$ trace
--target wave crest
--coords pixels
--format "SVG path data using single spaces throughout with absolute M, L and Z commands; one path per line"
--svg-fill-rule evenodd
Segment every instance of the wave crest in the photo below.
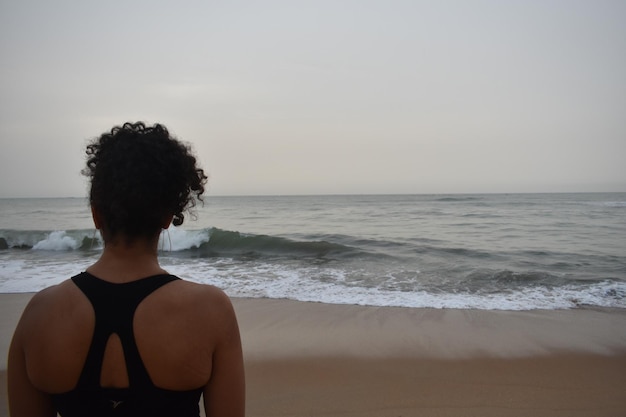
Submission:
M 235 255 L 248 256 L 254 255 L 323 257 L 329 254 L 339 254 L 351 252 L 353 248 L 323 240 L 301 241 L 278 236 L 250 234 L 216 228 L 189 230 L 173 227 L 160 234 L 158 249 L 165 252 L 177 253 L 182 255 L 186 253 L 202 257 L 211 257 L 225 255 L 231 256 Z M 70 251 L 81 250 L 85 251 L 102 249 L 103 244 L 99 233 L 89 230 L 81 230 L 55 231 L 22 231 L 0 230 L 0 249 L 26 249 L 50 251 Z
M 258 255 L 322 257 L 331 253 L 344 253 L 350 251 L 350 248 L 342 245 L 325 241 L 297 241 L 283 237 L 267 235 L 244 234 L 237 231 L 229 231 L 216 228 L 210 229 L 210 236 L 208 240 L 200 246 L 200 250 L 207 255 Z

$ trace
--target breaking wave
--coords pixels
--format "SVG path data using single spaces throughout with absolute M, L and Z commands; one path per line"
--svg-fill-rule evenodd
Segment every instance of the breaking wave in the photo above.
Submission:
M 347 254 L 355 250 L 347 246 L 322 240 L 306 241 L 293 240 L 285 237 L 244 233 L 213 228 L 197 230 L 188 230 L 176 228 L 170 228 L 162 233 L 159 240 L 158 249 L 164 252 L 178 252 L 182 255 L 188 255 L 204 257 L 244 255 L 301 256 L 317 257 L 333 254 Z M 103 243 L 100 235 L 92 230 L 44 231 L 24 231 L 0 230 L 0 250 L 23 250 L 28 249 L 38 251 L 81 251 L 101 250 Z

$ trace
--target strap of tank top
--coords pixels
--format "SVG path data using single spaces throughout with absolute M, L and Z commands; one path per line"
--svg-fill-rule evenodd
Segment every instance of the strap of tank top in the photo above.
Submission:
M 115 333 L 119 336 L 122 344 L 130 387 L 154 387 L 141 358 L 136 343 L 133 330 L 133 319 L 137 307 L 145 298 L 157 289 L 170 282 L 179 279 L 172 275 L 158 275 L 123 284 L 116 284 L 101 280 L 84 271 L 71 279 L 90 301 L 94 309 L 95 315 L 95 326 L 92 341 L 77 386 L 99 388 L 101 371 L 106 345 L 110 336 Z

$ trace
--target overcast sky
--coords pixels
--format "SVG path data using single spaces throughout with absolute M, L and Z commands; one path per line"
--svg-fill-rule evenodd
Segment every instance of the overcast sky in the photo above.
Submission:
M 250 194 L 416 193 L 596 191 L 626 191 L 626 2 L 590 0 L 404 1 L 293 0 L 289 1 L 127 1 L 0 0 L 0 197 L 85 196 L 86 182 L 80 174 L 86 140 L 126 121 L 162 122 L 180 139 L 191 142 L 210 177 L 209 195 Z

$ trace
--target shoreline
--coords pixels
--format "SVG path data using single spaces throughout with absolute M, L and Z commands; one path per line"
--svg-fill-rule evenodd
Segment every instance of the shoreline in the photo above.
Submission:
M 378 357 L 396 357 L 449 359 L 491 357 L 517 357 L 540 356 L 557 353 L 573 353 L 606 355 L 626 354 L 626 309 L 608 308 L 585 308 L 565 310 L 535 310 L 519 311 L 497 310 L 443 309 L 398 307 L 382 307 L 305 302 L 280 299 L 234 299 L 233 303 L 239 318 L 245 352 L 252 356 L 267 359 L 274 357 L 316 357 L 323 356 Z M 276 335 L 281 335 L 280 344 L 275 339 Z
M 549 416 L 607 416 L 626 415 L 626 317 L 626 309 L 600 308 L 583 308 L 568 310 L 534 310 L 520 311 L 435 309 L 339 305 L 271 299 L 231 298 L 239 321 L 245 360 L 247 391 L 247 416 L 309 416 L 344 417 L 357 415 L 366 417 L 429 416 L 453 417 L 468 416 L 494 417 Z M 8 415 L 6 401 L 6 356 L 13 330 L 32 293 L 0 294 L 0 355 L 0 417 Z
M 568 353 L 575 354 L 610 355 L 626 354 L 626 309 L 597 307 L 557 310 L 501 310 L 445 309 L 400 307 L 383 307 L 296 301 L 281 299 L 231 297 L 238 318 L 244 352 L 247 358 L 268 360 L 277 358 L 338 357 L 374 358 L 383 357 L 454 359 L 495 357 L 500 358 L 516 358 Z M 13 331 L 24 308 L 34 293 L 0 293 L 0 369 L 6 369 L 6 357 Z

